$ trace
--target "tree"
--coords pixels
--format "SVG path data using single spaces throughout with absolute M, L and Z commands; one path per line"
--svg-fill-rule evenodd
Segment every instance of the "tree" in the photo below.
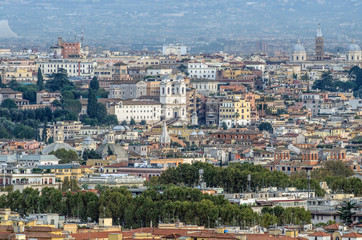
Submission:
M 87 149 L 83 151 L 83 153 L 82 157 L 84 161 L 85 161 L 89 159 L 102 159 L 102 156 L 96 153 L 97 152 L 93 149 L 89 150 Z
M 132 118 L 131 117 L 130 124 L 131 125 L 136 125 L 136 123 L 134 119 Z
M 95 116 L 97 119 L 99 123 L 103 123 L 105 119 L 107 116 L 107 110 L 104 104 L 102 103 L 97 103 L 96 106 L 96 112 Z
M 52 103 L 53 106 L 56 107 L 62 107 L 62 104 L 59 100 L 55 99 Z
M 305 81 L 309 80 L 309 77 L 307 73 L 306 73 L 302 75 L 301 79 Z
M 144 120 L 143 120 L 139 123 L 142 125 L 146 125 L 146 121 Z
M 89 85 L 89 88 L 95 91 L 98 91 L 99 87 L 99 83 L 97 78 L 98 77 L 94 76 L 91 81 Z
M 32 127 L 21 124 L 17 124 L 13 131 L 13 135 L 17 138 L 22 139 L 30 139 L 34 138 L 35 132 L 33 128 Z
M 37 79 L 37 83 L 38 91 L 42 91 L 44 88 L 44 81 L 42 73 L 40 67 L 38 68 Z
M 106 125 L 118 125 L 118 121 L 117 116 L 112 114 L 113 115 L 108 115 L 104 118 L 103 123 Z
M 53 92 L 61 90 L 67 87 L 73 87 L 73 83 L 69 80 L 66 70 L 62 68 L 60 68 L 58 72 L 52 74 L 46 84 L 46 87 L 48 90 Z
M 79 100 L 64 99 L 66 100 L 63 101 L 63 109 L 73 113 L 78 116 L 81 111 L 81 104 Z
M 109 147 L 111 146 L 108 146 L 107 155 L 110 156 L 110 155 L 114 155 L 114 154 L 111 148 Z
M 28 101 L 32 104 L 35 104 L 36 102 L 36 92 L 35 90 L 30 88 L 26 88 L 25 92 L 24 90 L 23 93 L 23 98 L 27 100 L 30 100 Z
M 73 192 L 81 190 L 80 189 L 78 185 L 78 182 L 74 179 L 69 180 L 68 177 L 65 177 L 63 182 L 62 185 L 62 192 L 64 192 L 69 191 L 69 190 Z
M 258 127 L 258 128 L 260 131 L 264 131 L 264 130 L 269 132 L 272 133 L 273 133 L 273 129 L 272 125 L 268 122 L 265 122 L 261 123 Z
M 234 116 L 235 116 L 235 126 L 239 125 L 238 124 L 238 121 L 237 121 L 240 116 L 239 112 L 236 112 Z
M 330 160 L 325 162 L 323 169 L 324 170 L 328 171 L 330 174 L 330 175 L 334 176 L 349 177 L 353 175 L 354 173 L 352 169 L 344 165 L 342 161 L 338 160 Z
M 79 160 L 79 158 L 76 152 L 72 150 L 60 149 L 59 149 L 54 152 L 51 152 L 50 154 L 55 156 L 60 159 L 59 163 L 61 164 L 74 162 L 74 161 L 78 162 Z
M 222 126 L 223 130 L 227 130 L 228 128 L 226 123 L 224 122 L 223 121 Z
M 0 88 L 5 88 L 6 87 L 5 84 L 2 83 L 2 78 L 0 73 Z
M 353 210 L 351 209 L 355 208 L 356 203 L 352 203 L 351 201 L 348 202 L 344 201 L 342 206 L 339 207 L 338 212 L 339 215 L 341 220 L 345 223 L 344 224 L 348 226 L 352 224 L 353 223 L 352 216 L 355 213 L 351 211 Z
M 127 121 L 125 120 L 123 120 L 121 124 L 122 126 L 126 126 L 127 125 Z
M 14 100 L 10 99 L 6 99 L 1 103 L 1 107 L 4 108 L 6 108 L 10 110 L 11 109 L 16 109 L 18 108 Z
M 91 89 L 89 89 L 88 94 L 88 100 L 87 111 L 87 115 L 91 118 L 96 118 L 97 112 L 97 98 L 93 90 Z
M 10 81 L 8 85 L 8 87 L 14 90 L 19 87 L 19 83 L 15 80 L 14 79 Z
M 44 122 L 43 126 L 42 137 L 42 141 L 45 143 L 47 143 L 47 118 Z

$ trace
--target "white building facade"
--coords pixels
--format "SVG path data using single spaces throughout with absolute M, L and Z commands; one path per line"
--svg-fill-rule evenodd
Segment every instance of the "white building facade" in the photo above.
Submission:
M 149 100 L 133 99 L 131 100 L 127 100 L 121 101 L 115 105 L 115 114 L 119 122 L 125 121 L 129 123 L 133 119 L 138 123 L 143 120 L 147 123 L 153 123 L 161 121 L 161 103 L 154 100 Z
M 186 96 L 186 84 L 183 77 L 180 75 L 175 78 L 171 78 L 170 76 L 164 76 L 160 84 L 160 102 L 162 105 L 162 115 L 166 120 L 174 118 L 180 119 L 178 120 L 182 121 L 186 121 L 188 120 Z
M 197 62 L 189 62 L 188 65 L 188 73 L 190 77 L 195 78 L 201 78 L 205 79 L 216 80 L 217 71 L 217 67 L 211 66 L 208 65 L 203 63 Z
M 96 67 L 96 62 L 69 61 L 65 60 L 52 60 L 54 61 L 43 62 L 39 62 L 37 63 L 41 70 L 43 74 L 48 75 L 59 72 L 59 69 L 65 69 L 69 77 L 80 77 L 88 79 L 90 79 L 94 77 L 94 70 Z
M 132 99 L 147 95 L 147 83 L 143 81 L 126 81 L 122 82 L 123 81 L 115 83 L 110 84 L 110 89 L 109 93 L 108 98 L 113 98 L 126 100 L 127 99 Z

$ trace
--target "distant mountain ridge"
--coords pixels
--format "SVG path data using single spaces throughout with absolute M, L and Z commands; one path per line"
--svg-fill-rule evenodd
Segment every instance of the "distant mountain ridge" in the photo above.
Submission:
M 20 36 L 46 38 L 54 38 L 61 35 L 72 39 L 84 29 L 86 36 L 90 39 L 96 39 L 128 41 L 161 41 L 166 38 L 175 39 L 195 39 L 199 37 L 211 38 L 224 37 L 236 38 L 242 36 L 276 36 L 284 34 L 312 37 L 317 26 L 320 22 L 325 34 L 333 36 L 341 35 L 352 35 L 356 37 L 361 37 L 361 27 L 362 19 L 360 13 L 362 9 L 362 2 L 358 0 L 182 0 L 138 0 L 134 1 L 126 0 L 24 0 L 15 1 L 0 0 L 0 19 L 8 19 L 11 27 Z

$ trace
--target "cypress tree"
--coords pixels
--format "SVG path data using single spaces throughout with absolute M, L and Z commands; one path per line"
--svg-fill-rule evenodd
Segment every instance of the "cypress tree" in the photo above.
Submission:
M 99 87 L 99 83 L 96 76 L 94 76 L 90 83 L 89 88 L 93 90 L 98 91 Z
M 90 88 L 89 87 L 88 94 L 88 98 L 87 113 L 90 118 L 95 118 L 97 115 L 97 100 L 96 96 L 94 92 L 95 91 Z
M 0 74 L 0 88 L 4 88 L 5 86 L 2 82 L 2 78 Z
M 42 73 L 40 67 L 38 68 L 37 79 L 37 83 L 38 91 L 42 91 L 44 88 L 44 81 Z

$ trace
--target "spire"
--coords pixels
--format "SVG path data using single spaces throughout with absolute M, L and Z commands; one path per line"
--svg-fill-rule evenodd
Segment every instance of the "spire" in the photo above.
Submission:
M 317 30 L 316 38 L 317 37 L 323 37 L 323 35 L 321 29 L 320 22 Z
M 162 133 L 160 137 L 160 143 L 164 145 L 170 144 L 171 140 L 170 141 L 170 137 L 168 133 L 166 122 L 166 120 L 164 120 L 163 128 L 162 129 Z

